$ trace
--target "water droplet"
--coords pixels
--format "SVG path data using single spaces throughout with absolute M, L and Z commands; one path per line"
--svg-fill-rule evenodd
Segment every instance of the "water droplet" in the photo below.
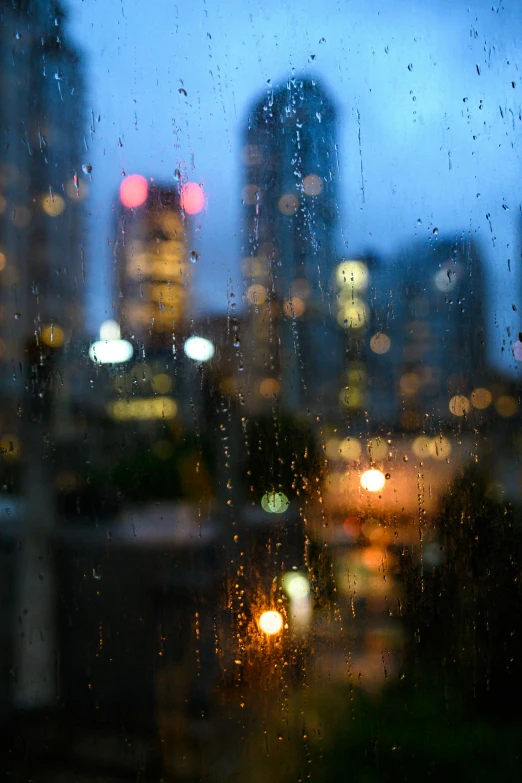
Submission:
M 18 40 L 22 39 L 21 38 L 21 36 L 20 32 L 16 32 L 15 34 L 15 38 Z
M 413 66 L 411 62 L 409 65 L 408 63 L 408 70 L 411 72 L 413 70 Z
M 408 457 L 406 454 L 403 458 L 403 461 L 406 462 L 408 461 Z
M 440 230 L 436 227 L 435 227 L 432 232 L 433 235 L 436 236 L 438 235 L 439 231 Z
M 198 255 L 197 251 L 194 250 L 190 252 L 190 256 L 189 256 L 191 263 L 196 263 L 199 258 L 199 253 Z
M 187 96 L 187 91 L 183 88 L 179 88 L 178 91 L 178 93 L 184 96 Z
M 63 79 L 62 75 L 58 70 L 54 75 L 55 80 L 60 81 Z
M 385 475 L 385 479 L 388 480 L 389 480 L 391 476 L 390 473 L 386 473 Z
M 181 173 L 178 167 L 174 171 L 174 178 L 177 182 L 178 181 L 181 179 Z
M 82 166 L 82 171 L 87 174 L 90 174 L 92 171 L 92 165 L 89 163 L 84 163 Z
M 21 317 L 21 313 L 19 312 L 15 312 L 14 317 L 15 320 L 19 320 Z
M 323 37 L 319 40 L 319 44 L 323 44 L 326 43 L 326 39 Z

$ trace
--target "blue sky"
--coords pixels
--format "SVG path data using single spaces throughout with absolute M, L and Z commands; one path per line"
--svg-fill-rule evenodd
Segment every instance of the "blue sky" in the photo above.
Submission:
M 243 293 L 240 271 L 240 134 L 248 106 L 271 86 L 283 85 L 292 74 L 306 73 L 321 80 L 335 101 L 339 117 L 339 208 L 342 224 L 338 252 L 350 256 L 372 249 L 390 260 L 397 249 L 415 238 L 428 240 L 436 226 L 441 237 L 458 233 L 479 240 L 485 261 L 490 359 L 501 363 L 501 348 L 509 327 L 515 340 L 519 330 L 521 278 L 520 267 L 520 152 L 522 76 L 520 49 L 522 22 L 518 0 L 503 3 L 426 0 L 327 0 L 323 3 L 276 0 L 195 0 L 191 3 L 131 0 L 69 0 L 68 34 L 84 55 L 88 90 L 87 105 L 95 120 L 85 161 L 93 165 L 89 209 L 89 319 L 92 329 L 112 314 L 112 242 L 115 235 L 111 207 L 123 173 L 141 173 L 169 183 L 178 167 L 189 179 L 204 183 L 209 205 L 195 224 L 194 247 L 201 254 L 194 270 L 193 315 L 225 308 L 227 287 Z M 515 364 L 508 350 L 508 366 Z

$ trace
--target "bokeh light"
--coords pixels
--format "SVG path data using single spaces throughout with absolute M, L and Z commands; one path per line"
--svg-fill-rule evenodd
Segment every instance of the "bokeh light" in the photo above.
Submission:
M 381 333 L 377 333 L 372 336 L 370 343 L 370 347 L 373 352 L 379 355 L 385 354 L 389 351 L 391 343 L 390 339 L 387 334 Z
M 468 413 L 471 407 L 470 403 L 467 397 L 463 395 L 455 395 L 450 399 L 449 404 L 449 409 L 452 414 L 458 417 L 462 417 Z
M 184 348 L 185 354 L 191 359 L 195 361 L 202 362 L 209 361 L 214 356 L 215 350 L 213 343 L 208 339 L 197 336 L 192 336 L 185 341 Z
M 278 514 L 283 513 L 288 509 L 289 501 L 286 495 L 281 492 L 266 492 L 261 499 L 261 506 L 265 512 Z
M 59 326 L 53 324 L 42 327 L 41 338 L 42 343 L 52 348 L 56 348 L 62 346 L 65 338 L 64 330 Z
M 202 187 L 198 184 L 194 182 L 189 182 L 184 184 L 181 190 L 180 203 L 182 208 L 187 214 L 192 215 L 199 213 L 203 209 L 205 202 L 205 196 Z
M 361 486 L 368 491 L 373 492 L 378 492 L 384 487 L 385 481 L 385 475 L 380 470 L 374 469 L 370 469 L 363 473 L 360 479 Z
M 366 290 L 369 280 L 369 275 L 367 266 L 363 261 L 345 260 L 337 266 L 336 273 L 336 280 L 339 286 L 349 288 L 351 293 L 352 288 L 358 291 Z
M 323 181 L 321 177 L 315 174 L 310 174 L 303 178 L 303 190 L 306 195 L 314 197 L 320 195 L 323 189 L 324 185 Z
M 282 615 L 277 611 L 273 610 L 263 612 L 260 616 L 258 622 L 260 628 L 266 635 L 275 635 L 279 633 L 283 626 L 283 620 Z
M 49 217 L 57 217 L 64 212 L 66 205 L 64 198 L 57 194 L 49 195 L 51 194 L 42 195 L 41 204 L 42 209 Z
M 292 571 L 285 574 L 282 581 L 284 590 L 291 600 L 299 601 L 304 599 L 310 594 L 310 587 L 308 579 L 304 574 L 294 571 Z
M 106 320 L 101 324 L 99 332 L 100 336 L 100 340 L 118 340 L 121 336 L 121 332 L 119 324 L 113 320 Z
M 147 181 L 143 176 L 136 174 L 132 174 L 123 179 L 120 186 L 120 200 L 123 206 L 127 208 L 135 208 L 140 206 L 146 201 L 148 194 L 148 185 Z

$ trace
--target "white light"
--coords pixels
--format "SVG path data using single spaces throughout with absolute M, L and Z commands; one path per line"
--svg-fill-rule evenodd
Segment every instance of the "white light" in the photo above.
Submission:
M 196 336 L 192 336 L 185 341 L 184 348 L 185 354 L 191 359 L 195 361 L 202 362 L 208 361 L 214 356 L 215 350 L 213 343 L 208 339 Z
M 133 357 L 133 346 L 126 340 L 115 339 L 113 340 L 102 340 L 94 342 L 89 349 L 89 355 L 92 361 L 99 364 L 114 364 L 127 362 Z
M 377 492 L 381 490 L 385 483 L 385 476 L 380 470 L 374 469 L 370 469 L 363 473 L 360 480 L 361 486 L 368 491 Z
M 116 321 L 112 320 L 107 320 L 101 324 L 100 329 L 100 340 L 108 341 L 113 340 L 119 340 L 121 336 L 120 326 Z
M 294 601 L 300 601 L 304 599 L 309 595 L 310 587 L 307 577 L 301 573 L 295 572 L 289 572 L 283 576 L 283 586 L 290 599 Z

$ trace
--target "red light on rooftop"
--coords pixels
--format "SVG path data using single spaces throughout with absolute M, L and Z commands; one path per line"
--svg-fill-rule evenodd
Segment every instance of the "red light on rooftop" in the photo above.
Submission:
M 187 214 L 193 215 L 199 213 L 203 208 L 205 200 L 203 189 L 197 183 L 189 182 L 182 186 L 180 200 L 181 206 Z
M 122 182 L 120 186 L 120 200 L 123 205 L 128 208 L 132 208 L 140 206 L 146 201 L 148 193 L 148 185 L 147 180 L 142 176 L 137 174 L 133 174 L 126 177 Z

